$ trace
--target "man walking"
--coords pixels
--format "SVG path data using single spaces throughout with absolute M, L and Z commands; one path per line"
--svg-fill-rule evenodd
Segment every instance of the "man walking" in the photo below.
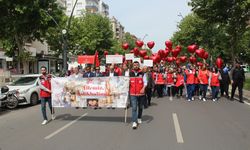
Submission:
M 242 64 L 238 61 L 236 61 L 236 63 L 235 67 L 232 71 L 232 85 L 231 100 L 234 100 L 234 96 L 236 88 L 238 87 L 239 95 L 239 101 L 240 103 L 244 103 L 243 100 L 243 94 L 242 90 L 243 88 L 243 84 L 245 80 L 245 76 L 243 68 L 239 65 Z
M 133 129 L 137 129 L 138 124 L 141 124 L 142 122 L 141 117 L 142 119 L 143 106 L 143 102 L 145 94 L 145 89 L 147 85 L 147 79 L 145 75 L 140 71 L 139 67 L 139 62 L 137 61 L 136 60 L 133 64 L 133 69 L 130 73 L 130 94 L 132 109 L 132 127 Z M 137 111 L 138 109 L 138 113 Z
M 52 121 L 53 120 L 55 119 L 54 113 L 54 109 L 52 108 L 51 95 L 51 77 L 53 77 L 49 74 L 47 74 L 47 68 L 44 66 L 41 67 L 41 71 L 42 75 L 39 78 L 38 84 L 39 84 L 40 91 L 41 105 L 41 109 L 44 121 L 43 120 L 42 125 L 46 125 L 48 122 L 47 116 L 46 113 L 46 103 L 47 101 L 50 109 Z

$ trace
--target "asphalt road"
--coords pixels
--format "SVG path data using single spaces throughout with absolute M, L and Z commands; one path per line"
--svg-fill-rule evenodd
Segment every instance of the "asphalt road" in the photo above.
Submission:
M 167 96 L 166 98 L 153 99 L 153 105 L 143 111 L 143 122 L 137 130 L 132 130 L 131 123 L 131 109 L 128 110 L 128 123 L 124 123 L 124 109 L 117 109 L 113 110 L 105 109 L 96 110 L 90 109 L 56 109 L 57 119 L 44 126 L 41 125 L 42 119 L 39 105 L 32 107 L 23 107 L 19 109 L 0 114 L 0 150 L 81 150 L 160 150 L 250 150 L 250 106 L 247 104 L 242 104 L 236 101 L 229 101 L 223 98 L 216 102 L 209 101 L 205 102 L 198 101 L 188 102 L 183 99 L 174 99 L 171 102 Z

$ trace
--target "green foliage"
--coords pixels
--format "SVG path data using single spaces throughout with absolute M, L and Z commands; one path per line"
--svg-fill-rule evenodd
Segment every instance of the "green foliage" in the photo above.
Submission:
M 247 28 L 247 21 L 249 21 L 250 15 L 250 1 L 248 0 L 211 0 L 207 1 L 203 0 L 190 0 L 192 1 L 188 4 L 192 7 L 193 12 L 203 19 L 209 24 L 219 24 L 222 29 L 224 29 L 225 32 L 229 39 L 230 40 L 225 40 L 227 51 L 230 53 L 233 60 L 241 50 L 240 42 L 244 36 L 241 36 L 246 32 Z
M 250 90 L 250 78 L 246 78 L 246 80 L 244 84 L 244 89 L 246 90 Z

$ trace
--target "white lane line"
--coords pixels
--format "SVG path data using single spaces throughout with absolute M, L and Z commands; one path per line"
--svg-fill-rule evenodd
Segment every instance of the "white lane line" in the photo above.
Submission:
M 245 100 L 244 103 L 250 106 L 250 103 L 246 102 Z
M 50 139 L 51 138 L 56 135 L 70 126 L 79 120 L 87 115 L 89 113 L 86 113 L 76 119 L 70 122 L 59 129 L 49 135 L 44 138 L 46 140 Z
M 177 143 L 184 143 L 183 137 L 182 134 L 179 123 L 178 118 L 176 113 L 171 114 L 173 115 L 173 118 L 175 129 L 177 141 Z

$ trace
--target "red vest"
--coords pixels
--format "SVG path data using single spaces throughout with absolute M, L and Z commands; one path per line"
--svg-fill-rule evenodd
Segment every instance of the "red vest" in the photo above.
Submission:
M 194 84 L 199 84 L 199 81 L 198 77 L 195 76 L 194 80 Z
M 51 75 L 45 75 L 47 76 L 41 75 L 39 78 L 42 85 L 46 88 L 50 90 L 51 90 Z M 48 92 L 41 89 L 40 92 L 40 97 L 51 97 L 51 93 Z
M 140 93 L 140 92 L 143 87 L 144 87 L 143 78 L 141 77 L 131 77 L 130 80 L 130 95 L 135 96 L 140 96 L 145 95 Z
M 182 85 L 184 85 L 184 76 L 179 74 L 177 74 L 177 78 L 176 87 L 178 87 Z
M 212 73 L 211 81 L 210 86 L 220 86 L 219 77 L 219 73 L 215 74 L 217 73 Z
M 167 81 L 165 83 L 169 85 L 173 85 L 174 83 L 173 74 L 171 73 L 167 73 L 167 76 L 165 81 Z
M 160 84 L 164 84 L 164 77 L 162 73 L 158 73 L 157 72 L 156 77 L 157 75 L 155 83 L 158 85 Z
M 189 84 L 194 84 L 195 74 L 195 70 L 192 70 L 190 73 L 190 70 L 186 70 L 185 72 L 187 79 L 186 83 Z
M 208 80 L 209 76 L 208 75 L 209 73 L 206 69 L 205 71 L 199 70 L 199 74 L 198 75 L 200 79 L 200 84 L 208 84 Z

